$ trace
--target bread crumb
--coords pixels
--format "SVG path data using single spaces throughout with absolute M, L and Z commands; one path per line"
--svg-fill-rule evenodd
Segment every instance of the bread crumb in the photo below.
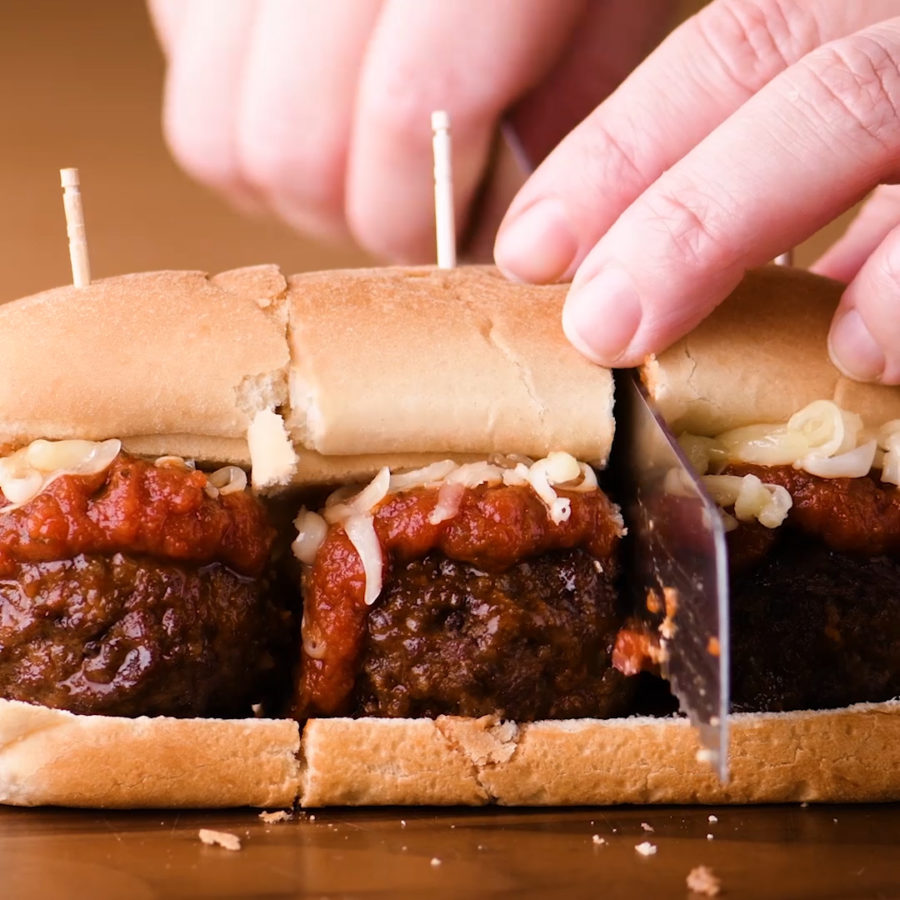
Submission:
M 407 826 L 407 822 L 405 819 L 401 819 L 400 822 L 400 824 L 401 828 L 405 828 Z
M 709 842 L 710 841 L 714 839 L 714 835 L 711 833 L 707 833 L 706 838 Z
M 800 807 L 806 809 L 804 808 L 808 808 L 809 804 L 807 801 L 804 801 L 800 803 Z
M 259 818 L 266 824 L 273 824 L 291 820 L 292 816 L 290 813 L 284 810 L 280 810 L 272 812 L 264 811 L 259 814 Z
M 635 846 L 636 852 L 643 856 L 650 856 L 656 854 L 658 849 L 657 846 L 648 841 L 645 841 Z
M 607 844 L 606 839 L 602 837 L 598 834 L 594 834 L 592 837 L 592 841 L 594 845 L 603 845 Z
M 692 893 L 701 894 L 708 896 L 718 896 L 721 892 L 721 881 L 708 866 L 700 865 L 691 870 L 688 875 L 686 881 L 687 887 Z
M 217 845 L 225 849 L 232 851 L 237 851 L 241 849 L 241 840 L 236 834 L 208 829 L 199 829 L 199 837 L 202 842 L 207 845 Z
M 310 814 L 308 817 L 308 819 L 311 823 L 312 822 L 316 821 L 316 817 L 314 814 Z
M 649 833 L 653 833 L 655 830 L 650 824 L 645 822 L 640 822 L 642 830 Z
M 443 860 L 439 859 L 441 858 L 433 857 L 430 862 L 431 867 L 437 867 L 441 865 Z
M 711 823 L 717 823 L 718 821 L 718 817 L 712 814 L 708 816 L 708 822 Z

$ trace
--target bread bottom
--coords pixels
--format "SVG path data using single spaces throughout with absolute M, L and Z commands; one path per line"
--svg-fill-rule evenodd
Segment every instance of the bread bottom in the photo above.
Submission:
M 188 720 L 83 716 L 0 699 L 0 802 L 15 805 L 58 805 L 102 808 L 381 805 L 504 805 L 508 806 L 812 802 L 872 802 L 900 800 L 900 701 L 857 705 L 839 710 L 735 715 L 731 716 L 730 781 L 723 786 L 706 763 L 697 761 L 698 739 L 686 720 L 643 718 L 541 722 L 518 725 L 490 718 L 386 719 L 323 719 L 307 721 L 302 732 L 292 720 Z

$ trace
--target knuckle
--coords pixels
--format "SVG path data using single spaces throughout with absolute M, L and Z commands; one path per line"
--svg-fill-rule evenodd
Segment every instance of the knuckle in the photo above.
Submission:
M 647 201 L 650 225 L 659 231 L 681 261 L 693 268 L 707 268 L 729 257 L 728 245 L 717 223 L 727 219 L 722 208 L 709 197 L 695 190 L 681 188 L 676 192 L 665 190 L 656 192 Z
M 639 149 L 640 143 L 629 139 L 622 131 L 613 132 L 596 114 L 595 117 L 586 121 L 583 131 L 585 138 L 580 168 L 585 174 L 588 185 L 605 184 L 616 185 L 621 188 L 632 186 L 637 190 L 651 180 L 641 167 Z
M 891 231 L 886 238 L 883 245 L 883 252 L 879 254 L 880 258 L 881 280 L 883 284 L 891 286 L 895 292 L 900 286 L 900 225 Z
M 900 69 L 891 48 L 876 34 L 859 33 L 851 37 L 825 45 L 802 62 L 803 75 L 812 82 L 811 101 L 817 114 L 838 130 L 854 139 L 865 139 L 879 144 L 896 153 L 900 142 Z
M 762 85 L 820 43 L 818 25 L 810 9 L 790 0 L 723 0 L 712 4 L 699 14 L 696 21 L 703 43 L 722 74 L 748 95 L 755 93 Z
M 373 96 L 367 106 L 367 119 L 373 129 L 377 129 L 396 145 L 407 147 L 426 146 L 431 140 L 430 117 L 432 111 L 444 107 L 441 101 L 431 99 L 426 92 L 417 90 L 408 90 L 403 92 L 385 91 Z M 454 130 L 458 128 L 459 116 L 451 112 Z
M 364 91 L 359 106 L 365 117 L 366 127 L 377 130 L 387 136 L 385 141 L 404 147 L 430 147 L 431 138 L 430 117 L 434 110 L 447 109 L 450 114 L 454 133 L 462 136 L 476 132 L 499 115 L 500 107 L 497 97 L 497 86 L 488 79 L 473 79 L 471 74 L 452 69 L 443 73 L 424 73 L 412 67 L 405 61 L 363 86 Z M 453 99 L 448 107 L 448 98 Z
M 189 119 L 175 114 L 169 114 L 166 118 L 164 130 L 166 141 L 172 155 L 181 167 L 191 176 L 202 183 L 218 189 L 227 189 L 239 180 L 239 172 L 232 156 L 217 140 L 212 132 L 206 130 L 193 118 Z
M 344 149 L 337 141 L 311 138 L 299 140 L 292 134 L 282 133 L 276 119 L 269 124 L 258 122 L 245 122 L 239 127 L 236 139 L 236 151 L 243 179 L 255 189 L 270 197 L 289 196 L 293 203 L 301 205 L 314 214 L 333 214 L 342 205 L 345 157 Z

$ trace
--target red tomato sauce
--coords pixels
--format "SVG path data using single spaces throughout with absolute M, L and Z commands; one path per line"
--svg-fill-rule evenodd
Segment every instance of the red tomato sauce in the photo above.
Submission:
M 207 477 L 202 471 L 157 465 L 121 453 L 105 472 L 94 475 L 61 475 L 25 505 L 0 515 L 0 576 L 9 575 L 16 563 L 69 559 L 81 554 L 141 553 L 159 559 L 186 561 L 198 564 L 223 563 L 242 575 L 256 576 L 266 567 L 275 534 L 260 503 L 245 491 L 212 497 L 206 493 Z M 0 492 L 0 507 L 7 503 Z

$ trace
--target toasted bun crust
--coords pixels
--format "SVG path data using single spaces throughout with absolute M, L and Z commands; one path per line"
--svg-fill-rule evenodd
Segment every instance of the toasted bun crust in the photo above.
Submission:
M 511 283 L 490 267 L 467 267 L 448 271 L 422 267 L 311 273 L 290 278 L 291 412 L 287 423 L 296 442 L 325 455 L 416 453 L 467 453 L 518 452 L 539 457 L 556 448 L 597 464 L 604 464 L 613 438 L 611 373 L 587 362 L 568 344 L 559 325 L 565 286 L 535 287 Z
M 315 273 L 285 279 L 275 266 L 260 266 L 209 276 L 199 272 L 147 272 L 98 281 L 83 289 L 60 288 L 0 306 L 0 450 L 39 438 L 122 438 L 134 452 L 186 455 L 213 462 L 257 463 L 259 470 L 275 469 L 277 483 L 334 480 L 349 472 L 362 479 L 399 454 L 401 463 L 450 455 L 512 452 L 538 456 L 560 449 L 598 465 L 606 462 L 613 434 L 611 373 L 587 362 L 567 344 L 559 324 L 565 288 L 513 285 L 491 268 L 431 269 L 368 269 Z M 266 442 L 251 455 L 247 432 L 261 413 L 282 415 L 302 457 L 288 472 L 263 457 Z
M 0 802 L 15 806 L 54 805 L 119 808 L 174 807 L 291 806 L 297 797 L 299 733 L 298 723 L 288 720 L 238 720 L 147 718 L 130 719 L 99 716 L 81 716 L 16 701 L 0 700 Z
M 827 337 L 831 318 L 844 288 L 842 284 L 804 271 L 772 266 L 749 272 L 735 291 L 705 320 L 686 337 L 645 364 L 642 376 L 659 408 L 675 431 L 713 436 L 735 427 L 759 423 L 781 423 L 813 400 L 828 399 L 861 416 L 866 424 L 875 427 L 900 416 L 900 388 L 858 383 L 843 376 L 831 363 L 827 351 Z
M 730 781 L 723 786 L 708 765 L 697 761 L 698 739 L 685 719 L 578 720 L 525 724 L 501 723 L 489 717 L 477 720 L 445 717 L 436 720 L 360 719 L 325 719 L 309 721 L 303 731 L 301 800 L 304 806 L 421 804 L 592 805 L 667 803 L 761 803 L 799 801 L 864 802 L 900 800 L 900 701 L 860 705 L 843 710 L 771 714 L 738 714 L 731 716 Z
M 255 407 L 280 405 L 286 400 L 288 359 L 282 298 L 287 284 L 275 266 L 262 266 L 209 277 L 199 272 L 160 272 L 129 275 L 98 281 L 83 289 L 60 288 L 0 306 L 0 445 L 21 444 L 36 438 L 136 438 L 153 435 L 173 454 L 205 441 L 214 456 L 224 455 L 211 449 L 220 441 L 243 442 Z
M 320 719 L 307 721 L 300 736 L 297 723 L 289 720 L 219 720 L 83 716 L 0 699 L 0 802 L 15 805 L 59 805 L 100 808 L 179 807 L 382 805 L 606 805 L 632 803 L 874 802 L 900 800 L 900 702 L 862 704 L 836 711 L 732 715 L 731 720 L 731 781 L 721 786 L 708 764 L 697 762 L 698 740 L 686 720 L 643 718 L 541 722 L 519 725 L 490 718 L 386 719 Z

